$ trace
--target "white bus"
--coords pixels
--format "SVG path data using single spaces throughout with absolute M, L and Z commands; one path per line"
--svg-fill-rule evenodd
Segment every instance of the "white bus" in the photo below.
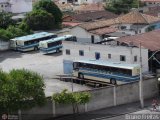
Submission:
M 39 46 L 40 50 L 43 54 L 47 54 L 56 52 L 60 52 L 62 50 L 63 44 L 62 46 L 62 41 L 72 41 L 76 42 L 76 37 L 71 35 L 66 35 L 64 36 L 59 37 L 55 38 L 54 38 L 44 41 L 39 42 Z
M 73 75 L 81 79 L 88 79 L 100 81 L 104 82 L 108 82 L 115 85 L 116 84 L 122 84 L 130 82 L 132 82 L 136 81 L 140 79 L 139 75 L 140 70 L 140 66 L 137 64 L 130 64 L 114 63 L 98 60 L 80 60 L 78 61 L 74 61 L 73 64 Z
M 53 33 L 43 32 L 39 32 L 41 33 L 37 33 L 30 35 L 20 37 L 16 37 L 16 38 L 10 40 L 10 48 L 14 50 L 23 51 L 38 50 L 39 47 L 38 46 L 40 41 L 42 41 L 57 37 L 58 36 Z

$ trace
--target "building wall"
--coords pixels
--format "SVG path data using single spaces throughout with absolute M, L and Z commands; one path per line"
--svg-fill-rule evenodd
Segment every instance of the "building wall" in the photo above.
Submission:
M 32 11 L 32 0 L 10 0 L 10 4 L 12 4 L 11 7 L 11 12 L 14 13 L 21 13 L 28 12 Z
M 115 106 L 123 104 L 130 103 L 134 102 L 139 101 L 139 82 L 133 82 L 135 83 L 131 83 L 123 85 L 117 86 L 113 86 L 102 88 L 100 88 L 88 91 L 91 95 L 91 99 L 90 99 L 89 103 L 88 103 L 79 107 L 79 112 L 85 112 L 102 109 L 108 107 Z M 56 104 L 50 100 L 48 100 L 46 105 L 42 107 L 34 107 L 34 108 L 30 110 L 22 111 L 22 119 L 25 120 L 41 120 L 56 116 L 60 116 L 73 113 L 73 110 L 71 105 L 57 104 Z M 143 80 L 143 91 L 144 99 L 156 97 L 158 95 L 157 78 L 149 78 L 151 79 Z
M 63 53 L 65 60 L 69 60 L 72 61 L 78 59 L 95 59 L 95 52 L 99 52 L 101 57 L 100 56 L 100 60 L 104 60 L 112 62 L 118 62 L 132 64 L 139 64 L 139 60 L 140 56 L 139 48 L 126 47 L 122 46 L 108 45 L 88 44 L 77 43 L 69 42 L 63 42 L 64 48 Z M 143 66 L 143 72 L 149 71 L 148 70 L 148 50 L 146 49 L 142 49 L 142 61 L 144 65 Z M 126 61 L 120 61 L 120 55 L 122 55 L 126 56 Z M 84 52 L 84 56 L 79 56 L 79 50 L 83 50 Z M 70 55 L 66 55 L 66 49 L 69 49 L 70 51 Z M 134 62 L 134 56 L 137 56 L 137 62 Z M 111 54 L 111 59 L 108 58 L 108 54 Z
M 90 33 L 84 29 L 78 26 L 75 27 L 70 30 L 70 32 L 71 34 L 77 37 L 77 41 L 83 43 L 91 43 L 91 35 L 94 35 L 95 40 L 93 41 L 98 42 L 100 42 L 102 40 L 100 36 L 93 34 Z
M 4 41 L 0 40 L 0 51 L 8 50 L 9 48 L 9 42 Z

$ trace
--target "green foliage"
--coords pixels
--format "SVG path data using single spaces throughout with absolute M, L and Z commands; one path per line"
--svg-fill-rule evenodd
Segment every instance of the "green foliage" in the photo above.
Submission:
M 62 12 L 61 11 L 55 3 L 51 0 L 41 0 L 35 4 L 33 8 L 33 10 L 43 10 L 47 11 L 47 12 L 52 14 L 53 15 L 55 19 L 55 23 L 58 24 L 62 22 Z
M 72 104 L 74 114 L 76 112 L 78 112 L 78 105 L 80 104 L 84 104 L 89 102 L 91 96 L 90 95 L 88 92 L 71 93 L 69 93 L 66 89 L 64 90 L 60 93 L 53 94 L 52 99 L 53 100 L 57 103 L 62 104 Z
M 28 34 L 32 34 L 33 32 L 30 28 L 25 21 L 23 21 L 19 24 L 18 28 L 22 30 L 24 30 L 22 31 Z
M 53 15 L 43 10 L 35 10 L 31 12 L 27 14 L 27 15 L 24 21 L 25 21 L 28 26 L 33 30 L 45 30 L 50 29 L 54 27 L 54 17 L 52 16 Z
M 0 29 L 0 39 L 6 41 L 7 41 L 13 37 L 13 34 L 9 31 L 2 29 Z
M 5 40 L 3 41 L 7 41 L 13 38 L 26 35 L 30 34 L 33 32 L 28 28 L 30 27 L 26 28 L 28 27 L 24 24 L 20 24 L 18 27 L 14 26 L 12 26 L 12 25 L 7 28 L 6 30 L 4 29 L 0 29 L 0 39 Z
M 5 71 L 0 70 L 0 107 L 1 105 L 0 113 L 3 112 L 12 112 L 16 111 L 20 109 L 26 109 L 31 108 L 37 105 L 42 105 L 45 103 L 44 84 L 43 79 L 41 76 L 34 72 L 25 69 L 21 69 L 15 70 L 16 69 L 12 70 L 8 73 L 4 72 Z
M 138 8 L 138 6 L 145 6 L 138 0 L 114 0 L 109 3 L 106 3 L 106 10 L 110 11 L 116 14 L 127 13 L 131 10 L 130 9 L 134 8 Z
M 0 28 L 6 29 L 9 25 L 12 25 L 14 23 L 12 19 L 12 14 L 11 13 L 1 12 L 0 13 Z

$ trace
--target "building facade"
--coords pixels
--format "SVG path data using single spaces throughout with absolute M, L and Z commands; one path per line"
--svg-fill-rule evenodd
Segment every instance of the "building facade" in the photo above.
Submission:
M 1 13 L 2 11 L 6 12 L 17 13 L 24 13 L 32 11 L 32 0 L 0 0 L 0 9 Z
M 130 47 L 111 45 L 107 45 L 91 44 L 74 42 L 65 42 L 67 41 L 63 42 L 64 46 L 63 54 L 65 59 L 64 60 L 64 73 L 68 73 L 72 72 L 72 61 L 77 60 L 94 60 L 97 58 L 97 54 L 99 56 L 99 60 L 102 60 L 112 62 L 117 62 L 131 64 L 139 64 L 140 52 L 139 48 L 134 47 Z M 148 49 L 142 49 L 142 62 L 146 64 L 143 65 L 143 72 L 147 72 L 148 70 Z

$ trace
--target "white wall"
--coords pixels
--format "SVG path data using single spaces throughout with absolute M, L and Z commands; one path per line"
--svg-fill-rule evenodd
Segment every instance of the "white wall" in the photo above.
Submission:
M 101 57 L 100 59 L 103 60 L 114 62 L 119 62 L 133 64 L 133 63 L 138 64 L 139 64 L 139 60 L 140 56 L 139 48 L 135 48 L 120 46 L 103 45 L 91 44 L 82 44 L 80 43 L 66 42 L 67 41 L 63 42 L 64 46 L 63 54 L 66 61 L 67 60 L 85 59 L 95 59 L 95 52 L 99 52 Z M 142 56 L 143 68 L 143 72 L 149 71 L 148 70 L 148 50 L 146 49 L 142 49 Z M 126 57 L 126 61 L 124 62 L 120 61 L 120 55 L 125 55 Z M 79 56 L 79 50 L 84 50 L 84 56 Z M 70 55 L 66 55 L 66 49 L 70 49 Z M 134 62 L 134 56 L 137 56 L 137 62 Z M 108 58 L 108 54 L 111 54 L 111 59 Z
M 77 41 L 79 42 L 86 43 L 91 43 L 91 35 L 94 35 L 95 40 L 93 41 L 97 42 L 101 41 L 101 40 L 100 36 L 93 34 L 90 33 L 84 29 L 78 26 L 75 27 L 70 30 L 70 32 L 71 34 L 77 37 Z
M 14 13 L 19 13 L 28 12 L 32 11 L 32 0 L 10 0 L 11 5 L 12 4 L 11 8 L 11 12 Z

